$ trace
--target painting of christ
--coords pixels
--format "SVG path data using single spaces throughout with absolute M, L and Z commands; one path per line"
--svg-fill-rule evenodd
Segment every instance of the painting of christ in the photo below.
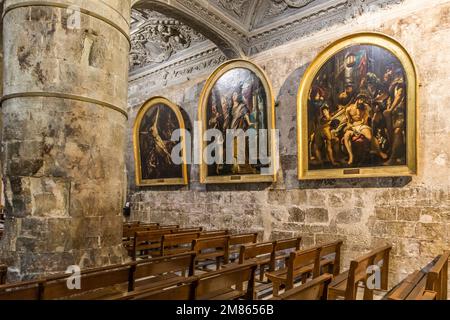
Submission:
M 304 147 L 301 151 L 307 160 L 300 165 L 305 170 L 323 174 L 330 173 L 330 177 L 337 177 L 331 173 L 355 176 L 375 173 L 401 175 L 414 171 L 415 158 L 407 158 L 415 155 L 415 109 L 416 81 L 414 67 L 407 54 L 399 48 L 399 55 L 392 51 L 393 41 L 383 37 L 373 35 L 379 42 L 372 43 L 363 41 L 342 46 L 342 41 L 328 51 L 333 53 L 319 55 L 320 64 L 313 64 L 307 72 L 304 82 L 309 84 L 302 87 L 301 105 L 299 112 L 305 124 L 301 133 Z M 388 42 L 384 45 L 377 44 L 382 40 Z M 365 38 L 370 41 L 370 35 Z

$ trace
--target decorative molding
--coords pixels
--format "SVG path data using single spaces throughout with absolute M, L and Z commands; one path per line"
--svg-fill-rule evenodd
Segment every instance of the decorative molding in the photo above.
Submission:
M 345 22 L 362 14 L 368 10 L 372 11 L 391 5 L 400 3 L 405 0 L 249 0 L 245 1 L 217 0 L 206 1 L 202 0 L 173 0 L 172 4 L 179 10 L 182 10 L 194 19 L 201 19 L 205 29 L 220 30 L 220 34 L 225 34 L 228 39 L 234 39 L 232 45 L 241 48 L 244 53 L 250 56 L 295 40 L 317 31 Z M 225 61 L 225 57 L 218 51 L 227 52 L 226 43 L 218 48 L 210 41 L 195 41 L 189 33 L 185 38 L 191 41 L 182 42 L 170 40 L 177 37 L 180 22 L 169 32 L 166 28 L 162 35 L 152 36 L 160 46 L 160 55 L 154 56 L 150 53 L 142 54 L 145 50 L 135 44 L 138 53 L 137 59 L 145 59 L 136 64 L 139 68 L 132 69 L 130 83 L 136 83 L 143 79 L 148 80 L 159 88 L 179 81 L 178 76 L 182 79 L 190 78 L 195 74 L 201 74 L 208 69 L 210 65 L 216 65 L 220 61 Z M 133 41 L 141 41 L 135 38 L 140 34 L 146 33 L 152 24 L 156 26 L 161 24 L 167 26 L 168 22 L 160 22 L 172 20 L 169 25 L 174 24 L 176 20 L 170 19 L 158 14 L 153 16 L 148 12 L 133 13 L 132 34 Z M 257 18 L 267 14 L 267 8 L 276 6 L 282 9 L 275 18 L 264 26 L 254 28 Z M 202 56 L 206 65 L 200 67 Z M 251 18 L 248 11 L 254 11 Z M 242 15 L 242 19 L 236 19 L 238 15 Z M 229 16 L 232 10 L 234 17 Z
M 219 5 L 223 8 L 225 9 L 239 18 L 243 18 L 244 14 L 245 14 L 247 9 L 248 9 L 248 5 L 250 1 L 246 0 L 218 0 Z
M 15 93 L 4 95 L 0 100 L 1 107 L 3 107 L 3 102 L 13 99 L 34 97 L 55 98 L 70 100 L 78 101 L 96 105 L 110 109 L 118 112 L 125 116 L 128 120 L 128 115 L 126 111 L 121 108 L 110 103 L 91 98 L 83 96 L 64 93 L 56 92 L 22 92 L 20 93 Z
M 269 6 L 262 16 L 263 20 L 265 18 L 271 18 L 275 16 L 279 15 L 285 12 L 288 8 L 293 8 L 297 9 L 302 8 L 313 2 L 315 0 L 272 0 Z
M 189 48 L 192 44 L 207 41 L 204 36 L 174 19 L 168 18 L 160 14 L 156 14 L 148 10 L 141 10 L 140 12 L 148 20 L 139 26 L 139 28 L 133 32 L 131 36 L 132 48 L 130 54 L 130 68 L 133 70 L 154 64 L 161 63 L 167 61 L 174 55 Z
M 153 68 L 137 75 L 131 76 L 129 82 L 132 87 L 139 87 L 141 83 L 145 84 L 145 87 L 154 90 L 160 89 L 168 86 L 186 81 L 204 74 L 208 74 L 215 68 L 227 60 L 227 59 L 217 47 L 212 46 L 208 49 L 187 57 Z
M 371 10 L 387 7 L 387 5 L 398 4 L 405 0 L 334 0 L 325 2 L 321 6 L 310 8 L 309 10 L 285 20 L 281 23 L 275 23 L 265 28 L 258 29 L 250 33 L 248 40 L 249 46 L 246 51 L 248 55 L 253 55 L 266 50 L 279 46 L 307 35 L 334 25 L 344 23 L 350 19 L 362 15 L 370 6 Z

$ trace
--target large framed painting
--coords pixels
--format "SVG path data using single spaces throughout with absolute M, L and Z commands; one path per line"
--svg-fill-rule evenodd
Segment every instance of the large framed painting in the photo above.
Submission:
M 186 155 L 187 149 L 185 133 L 185 126 L 182 114 L 178 106 L 163 97 L 154 97 L 147 101 L 138 112 L 134 127 L 134 145 L 136 176 L 136 182 L 137 186 L 180 185 L 186 185 L 188 181 Z M 180 134 L 173 134 L 177 129 Z M 179 137 L 178 142 L 175 138 Z
M 367 177 L 410 176 L 417 174 L 417 75 L 415 65 L 406 50 L 395 40 L 382 34 L 374 33 L 360 33 L 341 39 L 325 49 L 307 69 L 299 89 L 298 102 L 299 179 L 325 179 Z
M 205 184 L 274 182 L 276 178 L 276 140 L 274 99 L 271 86 L 263 70 L 248 60 L 231 60 L 218 67 L 207 80 L 200 98 L 199 107 L 199 122 L 201 127 L 199 131 L 200 181 Z

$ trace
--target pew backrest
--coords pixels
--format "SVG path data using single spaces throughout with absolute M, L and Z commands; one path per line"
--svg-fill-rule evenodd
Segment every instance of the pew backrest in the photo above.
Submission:
M 302 237 L 298 237 L 296 238 L 286 239 L 274 241 L 274 248 L 273 253 L 271 259 L 271 263 L 270 268 L 273 272 L 277 267 L 277 261 L 281 260 L 283 267 L 285 262 L 285 261 L 289 256 L 291 252 L 295 252 L 300 250 L 301 243 Z
M 317 278 L 320 274 L 320 252 L 322 248 L 318 247 L 292 252 L 289 257 L 287 263 L 287 279 L 286 288 L 289 289 L 293 288 L 295 277 L 299 274 L 303 274 L 302 269 L 307 268 L 309 269 L 312 265 L 312 277 Z
M 194 228 L 183 228 L 173 229 L 172 233 L 177 234 L 186 233 L 201 232 L 203 231 L 203 227 L 196 227 Z
M 263 243 L 243 245 L 240 247 L 239 260 L 239 264 L 242 264 L 249 260 L 251 260 L 255 259 L 259 257 L 267 257 L 267 256 L 271 259 L 274 249 L 274 243 L 272 242 L 265 242 L 267 243 Z
M 223 257 L 225 265 L 228 263 L 229 238 L 230 237 L 225 235 L 226 236 L 221 236 L 195 239 L 192 242 L 192 248 L 196 255 L 196 260 L 200 261 L 209 257 Z
M 349 271 L 345 296 L 345 300 L 356 300 L 357 288 L 358 282 L 363 281 L 365 285 L 370 274 L 369 268 L 377 268 L 381 274 L 381 289 L 387 290 L 388 288 L 389 258 L 392 247 L 391 245 L 385 245 L 370 252 L 356 259 L 351 261 Z M 364 287 L 364 300 L 373 300 L 373 291 L 366 284 Z
M 102 268 L 87 270 L 80 275 L 80 287 L 73 289 L 69 288 L 68 281 L 71 282 L 70 277 L 72 275 L 59 276 L 52 278 L 47 278 L 43 285 L 41 299 L 43 300 L 66 299 L 75 297 L 81 299 L 96 299 L 88 294 L 101 289 L 106 290 L 118 286 L 123 286 L 124 290 L 129 289 L 129 281 L 133 270 L 131 264 L 126 264 L 124 265 L 120 265 Z M 101 296 L 102 292 L 97 294 Z
M 426 290 L 436 292 L 436 300 L 447 300 L 448 292 L 448 266 L 450 254 L 450 251 L 446 251 L 440 256 L 438 258 L 436 262 L 433 267 L 429 270 L 427 275 Z
M 210 272 L 200 276 L 196 289 L 195 295 L 197 300 L 206 300 L 213 299 L 228 300 L 240 298 L 244 298 L 248 300 L 253 300 L 255 296 L 255 284 L 254 282 L 256 269 L 257 265 L 253 263 L 245 263 L 247 264 L 238 265 L 217 271 Z M 243 293 L 244 283 L 247 283 L 247 287 L 246 292 Z
M 43 281 L 30 281 L 26 282 L 16 283 L 5 285 L 0 285 L 0 300 L 9 300 L 7 301 L 16 300 L 25 300 L 23 301 L 39 300 L 41 299 L 42 293 Z
M 136 261 L 136 252 L 141 251 L 159 249 L 161 248 L 161 243 L 163 235 L 167 234 L 171 234 L 171 229 L 163 230 L 165 229 L 159 229 L 157 230 L 136 232 L 134 236 L 133 243 L 131 250 L 131 257 Z
M 192 250 L 192 244 L 193 240 L 198 239 L 201 233 L 199 232 L 193 232 L 189 233 L 183 233 L 167 234 L 163 235 L 161 242 L 160 252 L 161 256 L 168 255 L 172 255 L 187 252 Z
M 158 301 L 162 300 L 181 301 L 195 300 L 195 289 L 198 279 L 197 277 L 188 277 L 190 278 L 180 279 L 180 281 L 169 286 L 164 288 L 152 289 L 139 290 L 134 292 L 130 292 L 119 297 L 115 300 L 154 300 Z
M 194 275 L 195 258 L 196 254 L 192 251 L 175 255 L 149 259 L 140 261 L 136 263 L 133 271 L 133 275 L 131 279 L 130 291 L 140 284 L 138 283 L 149 277 L 154 277 L 163 274 L 173 274 L 180 273 L 182 277 L 186 273 L 189 277 Z
M 214 230 L 212 231 L 202 231 L 200 238 L 208 238 L 221 236 L 225 236 L 229 235 L 229 231 L 227 230 Z
M 121 236 L 125 239 L 129 239 L 133 238 L 136 232 L 140 232 L 149 231 L 158 230 L 158 227 L 156 226 L 144 226 L 140 225 L 136 227 L 124 227 L 123 232 L 123 236 Z
M 327 260 L 333 266 L 332 273 L 335 276 L 339 275 L 340 271 L 341 251 L 342 246 L 343 244 L 343 240 L 339 240 L 334 242 L 326 244 L 320 246 L 321 248 L 320 256 L 321 260 Z
M 291 289 L 282 294 L 278 297 L 271 299 L 274 300 L 328 300 L 328 287 L 333 278 L 333 276 L 329 274 L 324 274 L 296 288 Z

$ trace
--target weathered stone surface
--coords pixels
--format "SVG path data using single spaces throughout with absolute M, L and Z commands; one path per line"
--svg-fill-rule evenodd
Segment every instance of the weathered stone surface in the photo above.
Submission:
M 325 208 L 313 208 L 311 209 L 307 209 L 306 212 L 306 222 L 309 223 L 327 223 L 328 221 L 328 210 Z
M 71 1 L 59 0 L 59 4 L 78 5 L 83 9 L 79 16 L 79 26 L 68 26 L 69 11 L 62 6 L 31 4 L 23 7 L 14 5 L 24 3 L 20 0 L 12 0 L 5 3 L 6 8 L 12 8 L 4 15 L 4 95 L 18 95 L 4 101 L 2 107 L 3 128 L 2 133 L 6 211 L 5 236 L 0 245 L 0 258 L 8 262 L 10 279 L 26 279 L 45 274 L 65 271 L 68 266 L 75 264 L 85 268 L 121 262 L 125 256 L 121 241 L 121 211 L 125 198 L 125 144 L 128 56 L 129 43 L 123 32 L 127 33 L 130 1 L 108 0 L 97 2 L 77 0 Z M 115 26 L 108 24 L 108 20 L 115 22 Z
M 305 220 L 305 211 L 297 207 L 293 207 L 289 209 L 290 218 L 289 219 L 290 222 L 304 222 Z

